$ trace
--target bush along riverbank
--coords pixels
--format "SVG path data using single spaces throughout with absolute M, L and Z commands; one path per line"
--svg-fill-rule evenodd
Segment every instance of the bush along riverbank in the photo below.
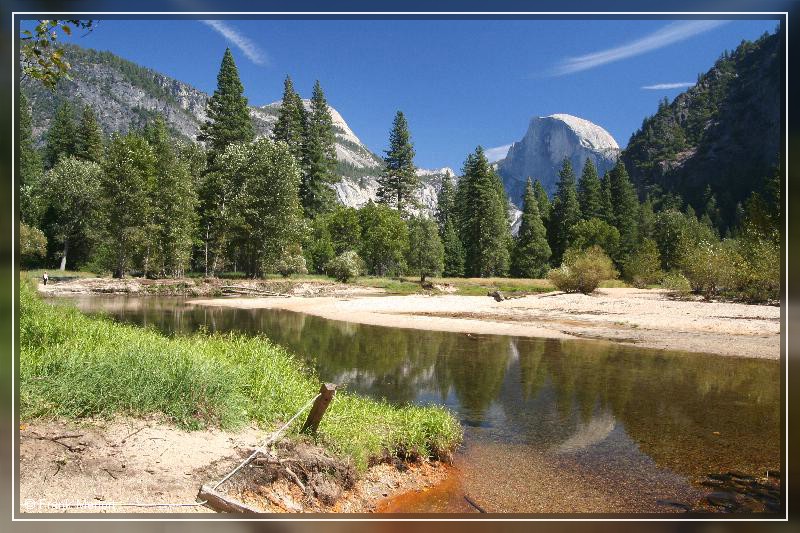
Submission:
M 169 338 L 150 330 L 118 324 L 106 318 L 85 316 L 76 309 L 65 305 L 52 305 L 42 301 L 28 283 L 20 284 L 20 409 L 22 422 L 56 418 L 70 420 L 161 415 L 180 428 L 196 430 L 207 428 L 236 429 L 252 423 L 265 430 L 276 429 L 319 391 L 319 379 L 289 352 L 266 339 L 231 335 L 199 334 Z M 450 412 L 441 407 L 399 406 L 339 391 L 319 426 L 316 443 L 336 458 L 350 464 L 358 475 L 379 462 L 428 458 L 448 461 L 462 437 L 461 427 Z M 289 433 L 296 436 L 300 423 L 295 423 Z

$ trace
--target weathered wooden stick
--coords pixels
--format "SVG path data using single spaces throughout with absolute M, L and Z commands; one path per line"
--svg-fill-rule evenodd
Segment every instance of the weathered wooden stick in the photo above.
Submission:
M 267 290 L 249 287 L 241 286 L 222 286 L 221 289 L 223 292 L 244 293 L 256 293 L 271 296 L 290 297 L 291 295 Z
M 334 397 L 336 385 L 331 383 L 323 383 L 318 397 L 314 403 L 302 428 L 301 433 L 307 432 L 309 429 L 312 434 L 316 434 L 318 426 L 328 406 Z
M 265 512 L 247 505 L 235 499 L 230 498 L 207 485 L 203 485 L 200 490 L 198 496 L 200 500 L 204 500 L 208 506 L 219 512 L 239 513 L 252 514 L 256 514 Z

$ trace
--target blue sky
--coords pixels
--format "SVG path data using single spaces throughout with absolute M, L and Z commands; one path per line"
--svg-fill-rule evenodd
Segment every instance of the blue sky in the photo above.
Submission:
M 320 80 L 329 100 L 364 143 L 379 155 L 386 147 L 391 120 L 398 109 L 407 114 L 420 168 L 449 166 L 459 170 L 466 155 L 479 144 L 489 149 L 520 140 L 531 117 L 565 112 L 593 121 L 608 130 L 623 148 L 644 117 L 654 112 L 663 96 L 672 99 L 709 68 L 725 49 L 734 49 L 742 39 L 752 40 L 777 26 L 776 20 L 695 21 L 647 20 L 230 20 L 212 23 L 188 20 L 104 20 L 91 35 L 69 39 L 82 46 L 106 50 L 210 92 L 214 91 L 219 64 L 226 45 L 232 48 L 250 104 L 261 105 L 280 99 L 283 79 L 289 73 L 303 97 L 309 97 L 315 78 Z

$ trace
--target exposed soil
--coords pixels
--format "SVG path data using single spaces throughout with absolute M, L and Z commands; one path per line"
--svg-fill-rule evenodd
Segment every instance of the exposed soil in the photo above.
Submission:
M 118 418 L 110 421 L 86 420 L 81 422 L 39 421 L 23 424 L 20 429 L 20 511 L 26 513 L 79 512 L 106 513 L 154 512 L 187 513 L 207 513 L 216 511 L 197 503 L 198 491 L 203 484 L 215 484 L 250 454 L 267 433 L 251 427 L 233 433 L 214 429 L 190 432 L 178 429 L 158 419 Z M 374 512 L 385 498 L 409 491 L 428 489 L 449 476 L 451 469 L 439 463 L 421 462 L 410 464 L 400 462 L 375 465 L 358 478 L 350 466 L 328 455 L 315 445 L 282 441 L 272 451 L 273 463 L 260 461 L 244 468 L 223 485 L 218 490 L 266 512 Z
M 610 288 L 600 289 L 591 295 L 556 293 L 537 294 L 498 302 L 494 298 L 482 296 L 438 295 L 387 296 L 380 298 L 322 296 L 318 298 L 224 298 L 193 300 L 192 304 L 246 308 L 273 308 L 306 313 L 331 319 L 383 326 L 480 334 L 494 334 L 550 338 L 602 340 L 659 349 L 755 358 L 778 359 L 780 355 L 780 308 L 776 306 L 672 299 L 666 291 L 654 289 Z

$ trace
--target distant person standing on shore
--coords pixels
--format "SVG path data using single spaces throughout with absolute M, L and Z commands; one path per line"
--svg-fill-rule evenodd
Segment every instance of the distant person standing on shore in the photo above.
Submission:
M 44 272 L 43 277 L 42 275 L 43 280 L 43 284 L 46 285 L 47 285 L 49 277 L 48 276 L 47 272 Z

